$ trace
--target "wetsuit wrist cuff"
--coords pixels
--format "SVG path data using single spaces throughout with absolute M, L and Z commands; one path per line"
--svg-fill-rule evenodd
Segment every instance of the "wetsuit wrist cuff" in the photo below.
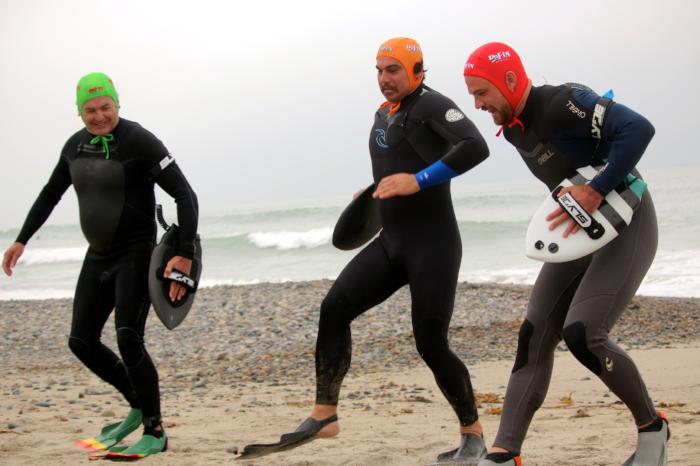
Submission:
M 441 160 L 439 160 L 432 164 L 415 175 L 418 183 L 421 189 L 442 183 L 458 175 L 458 173 L 448 166 Z
M 420 189 L 423 189 L 423 184 L 421 181 L 421 176 L 420 178 L 421 172 L 420 172 L 416 174 L 415 173 L 415 177 Z
M 195 250 L 194 244 L 189 244 L 191 245 L 181 245 L 177 248 L 176 253 L 178 255 L 185 258 L 189 259 L 193 259 Z
M 602 196 L 605 197 L 609 192 L 609 190 L 607 191 L 600 186 L 600 183 L 597 182 L 597 179 L 593 179 L 588 185 Z

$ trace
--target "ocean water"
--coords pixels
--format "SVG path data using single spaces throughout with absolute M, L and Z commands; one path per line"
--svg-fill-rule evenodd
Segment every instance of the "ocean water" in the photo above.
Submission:
M 242 284 L 335 278 L 357 251 L 343 252 L 331 246 L 332 227 L 346 202 L 321 200 L 317 203 L 274 208 L 246 208 L 215 216 L 204 214 L 199 221 L 204 255 L 204 266 L 201 285 L 205 287 L 221 284 Z M 524 256 L 524 236 L 530 216 L 542 201 L 546 193 L 539 183 L 532 181 L 470 185 L 453 183 L 453 200 L 463 242 L 463 256 L 459 281 L 532 284 L 542 264 Z M 660 171 L 646 170 L 645 174 L 656 205 L 660 233 L 659 246 L 655 261 L 639 291 L 646 295 L 700 297 L 700 222 L 697 208 L 691 200 L 700 196 L 700 168 Z M 0 276 L 0 300 L 71 297 L 87 246 L 77 225 L 44 226 L 30 242 L 12 277 Z M 0 247 L 6 248 L 17 235 L 17 229 L 0 231 Z

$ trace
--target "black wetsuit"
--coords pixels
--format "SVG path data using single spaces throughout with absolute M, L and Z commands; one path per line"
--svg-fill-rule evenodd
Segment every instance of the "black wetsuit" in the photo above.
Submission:
M 623 349 L 610 340 L 608 334 L 639 286 L 653 260 L 657 245 L 657 226 L 654 208 L 649 192 L 645 192 L 630 224 L 613 241 L 589 256 L 565 263 L 545 263 L 540 271 L 530 298 L 526 318 L 520 330 L 516 360 L 509 380 L 498 434 L 493 445 L 519 453 L 531 419 L 545 398 L 551 377 L 555 349 L 562 336 L 572 354 L 607 385 L 629 408 L 639 426 L 648 423 L 656 418 L 655 409 L 636 366 Z M 590 184 L 604 196 L 621 184 L 636 165 L 654 134 L 654 128 L 645 118 L 620 104 L 603 99 L 589 90 L 564 86 L 533 87 L 519 118 L 525 127 L 514 125 L 504 131 L 504 135 L 517 149 L 532 172 L 551 189 L 581 166 L 609 164 Z
M 76 288 L 69 346 L 76 356 L 97 375 L 117 388 L 134 408 L 142 408 L 146 426 L 160 423 L 160 402 L 157 371 L 144 346 L 144 329 L 150 305 L 147 282 L 149 261 L 156 235 L 154 181 L 176 200 L 182 241 L 178 254 L 192 258 L 198 218 L 197 198 L 179 168 L 159 139 L 138 124 L 121 118 L 112 133 L 114 137 L 107 156 L 102 146 L 91 144 L 92 135 L 83 129 L 74 134 L 66 143 L 53 173 L 34 204 L 17 238 L 24 245 L 45 221 L 70 185 L 74 186 L 79 203 L 81 227 L 89 245 Z M 118 345 L 122 360 L 100 341 L 102 328 L 114 308 Z
M 362 250 L 344 269 L 322 302 L 316 351 L 317 404 L 337 405 L 342 381 L 351 363 L 351 320 L 385 300 L 404 285 L 409 284 L 412 301 L 412 325 L 418 351 L 433 372 L 439 386 L 455 410 L 462 425 L 469 425 L 478 419 L 468 371 L 462 362 L 449 348 L 447 334 L 452 311 L 461 256 L 461 241 L 451 199 L 449 182 L 445 182 L 408 196 L 399 196 L 380 201 L 380 212 L 383 229 L 378 237 Z M 475 126 L 462 114 L 451 100 L 423 85 L 402 101 L 399 110 L 389 116 L 389 106 L 377 111 L 370 138 L 370 152 L 375 183 L 387 176 L 398 173 L 416 173 L 439 159 L 457 173 L 463 173 L 488 157 L 488 148 Z

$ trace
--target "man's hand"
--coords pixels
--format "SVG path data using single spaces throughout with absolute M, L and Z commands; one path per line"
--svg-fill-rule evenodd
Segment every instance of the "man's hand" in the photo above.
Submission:
M 573 198 L 591 215 L 597 210 L 603 200 L 603 196 L 588 185 L 574 185 L 561 189 L 558 195 L 560 197 L 566 193 L 570 193 Z M 549 226 L 549 230 L 554 230 L 561 224 L 568 220 L 569 222 L 563 234 L 564 239 L 577 231 L 581 228 L 560 206 L 556 210 L 551 212 L 546 218 L 547 221 L 552 221 Z
M 388 176 L 382 179 L 373 193 L 373 198 L 378 199 L 387 199 L 396 196 L 404 196 L 413 194 L 419 191 L 420 187 L 415 177 L 415 175 L 407 173 L 400 173 Z
M 2 264 L 3 269 L 7 276 L 12 276 L 12 270 L 23 253 L 25 246 L 21 243 L 15 242 L 5 251 Z
M 192 265 L 192 260 L 179 256 L 174 256 L 167 262 L 164 272 L 164 277 L 167 279 L 171 272 L 175 269 L 189 276 Z M 173 281 L 170 286 L 169 295 L 171 302 L 179 301 L 183 298 L 187 290 L 185 286 L 179 283 Z

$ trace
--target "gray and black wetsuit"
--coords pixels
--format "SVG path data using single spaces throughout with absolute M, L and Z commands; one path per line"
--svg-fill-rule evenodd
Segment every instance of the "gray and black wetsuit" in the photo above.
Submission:
M 89 244 L 75 292 L 69 347 L 80 360 L 97 375 L 117 388 L 134 408 L 142 408 L 145 425 L 157 425 L 160 421 L 160 396 L 156 369 L 144 346 L 144 329 L 150 305 L 147 285 L 149 260 L 156 235 L 154 181 L 176 200 L 181 233 L 180 255 L 192 258 L 198 219 L 197 198 L 181 171 L 160 140 L 137 123 L 121 119 L 112 133 L 114 138 L 107 154 L 101 145 L 91 145 L 92 135 L 85 129 L 78 131 L 66 143 L 53 173 L 32 207 L 17 238 L 24 245 L 45 221 L 70 185 L 74 186 L 79 204 L 81 228 Z M 102 328 L 114 308 L 120 358 L 101 342 Z
M 638 426 L 651 422 L 656 418 L 656 411 L 636 366 L 627 354 L 609 338 L 608 334 L 637 290 L 653 260 L 657 245 L 657 223 L 651 195 L 646 191 L 632 221 L 612 242 L 589 256 L 565 263 L 545 263 L 538 276 L 529 303 L 526 318 L 519 332 L 517 355 L 508 386 L 498 434 L 493 444 L 518 455 L 533 415 L 545 398 L 551 377 L 555 349 L 562 336 L 574 356 L 605 383 L 629 408 Z M 589 90 L 564 86 L 533 87 L 520 118 L 524 126 L 515 125 L 505 130 L 504 135 L 517 149 L 532 172 L 552 190 L 579 166 L 609 164 L 590 184 L 603 196 L 619 186 L 633 170 L 654 134 L 654 128 L 645 118 L 619 103 L 607 102 Z M 602 128 L 599 124 L 600 108 L 596 109 L 596 103 L 607 104 Z
M 478 419 L 468 371 L 462 362 L 449 348 L 447 336 L 461 258 L 461 240 L 452 204 L 449 180 L 407 196 L 399 196 L 380 201 L 380 212 L 383 229 L 379 236 L 354 257 L 341 273 L 322 302 L 316 350 L 317 404 L 337 405 L 343 378 L 349 369 L 351 358 L 351 322 L 362 313 L 385 300 L 404 285 L 409 284 L 412 302 L 412 325 L 418 351 L 433 373 L 440 388 L 453 407 L 463 425 L 469 425 Z M 378 110 L 370 136 L 370 152 L 375 184 L 388 175 L 399 173 L 417 173 L 435 162 L 441 161 L 455 173 L 464 173 L 488 157 L 488 148 L 478 131 L 451 100 L 423 85 L 402 101 L 399 110 L 390 115 L 388 106 Z

